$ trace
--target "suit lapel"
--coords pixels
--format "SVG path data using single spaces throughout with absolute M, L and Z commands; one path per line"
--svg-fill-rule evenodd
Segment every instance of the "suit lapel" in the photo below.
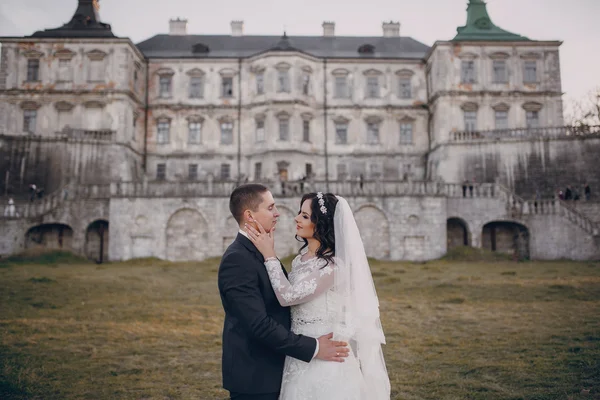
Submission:
M 240 243 L 247 249 L 255 255 L 256 257 L 260 262 L 260 263 L 264 263 L 264 257 L 251 241 L 246 237 L 242 234 L 238 233 L 236 240 Z M 280 261 L 281 267 L 282 269 L 286 278 L 288 277 L 288 274 L 285 268 L 281 262 Z

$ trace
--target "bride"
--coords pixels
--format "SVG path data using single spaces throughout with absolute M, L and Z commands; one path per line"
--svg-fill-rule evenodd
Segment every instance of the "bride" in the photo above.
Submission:
M 352 350 L 343 363 L 333 363 L 315 359 L 308 363 L 289 357 L 285 361 L 280 400 L 390 400 L 390 385 L 381 347 L 385 340 L 380 321 L 378 300 L 361 238 L 350 207 L 344 198 L 319 192 L 304 195 L 301 201 L 301 208 L 296 219 L 296 237 L 305 242 L 293 262 L 288 281 L 274 250 L 273 230 L 269 234 L 257 223 L 259 231 L 246 224 L 246 229 L 250 239 L 265 258 L 265 264 L 272 286 L 281 306 L 291 306 L 292 329 L 294 333 L 315 337 L 334 332 L 334 339 L 348 342 Z

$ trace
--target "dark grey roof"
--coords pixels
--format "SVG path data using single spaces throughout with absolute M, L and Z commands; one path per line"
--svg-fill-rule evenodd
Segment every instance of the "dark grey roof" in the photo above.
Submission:
M 430 47 L 409 37 L 360 37 L 338 36 L 334 37 L 314 36 L 242 36 L 216 35 L 173 35 L 159 34 L 136 45 L 147 58 L 227 58 L 248 57 L 268 51 L 299 51 L 320 58 L 364 58 L 387 59 L 391 58 L 418 59 L 424 58 Z M 372 54 L 359 54 L 358 49 L 365 44 L 373 45 L 375 49 Z M 193 45 L 201 44 L 209 48 L 209 52 L 192 52 Z M 281 48 L 284 43 L 286 48 Z

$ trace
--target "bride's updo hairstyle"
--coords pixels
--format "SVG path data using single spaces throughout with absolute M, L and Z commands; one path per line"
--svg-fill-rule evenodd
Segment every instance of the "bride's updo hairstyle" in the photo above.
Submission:
M 317 257 L 325 259 L 327 263 L 331 262 L 335 254 L 334 214 L 338 200 L 334 194 L 330 193 L 323 193 L 323 199 L 324 203 L 323 206 L 319 205 L 319 200 L 316 193 L 310 193 L 303 196 L 300 203 L 300 209 L 306 200 L 311 200 L 311 222 L 315 225 L 314 238 L 320 242 L 320 245 L 316 252 Z M 300 251 L 308 246 L 308 240 L 296 236 L 296 240 L 305 242 Z M 322 206 L 326 209 L 325 213 L 321 210 Z

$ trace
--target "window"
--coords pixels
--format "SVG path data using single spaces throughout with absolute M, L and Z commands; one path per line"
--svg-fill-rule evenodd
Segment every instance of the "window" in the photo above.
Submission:
M 379 122 L 367 122 L 367 144 L 379 144 L 380 140 L 379 135 Z
M 260 143 L 265 141 L 265 124 L 264 120 L 257 120 L 256 123 L 256 143 Z
M 40 81 L 39 80 L 39 67 L 40 63 L 39 59 L 29 59 L 27 65 L 27 81 L 32 82 Z
M 164 75 L 159 77 L 159 97 L 163 98 L 167 98 L 171 96 L 171 88 L 172 76 L 166 75 Z
M 228 145 L 233 144 L 233 122 L 229 121 L 222 121 L 221 124 L 221 144 L 223 144 Z
M 477 129 L 477 111 L 464 111 L 464 117 L 465 131 L 476 131 Z
M 260 162 L 256 162 L 255 165 L 254 172 L 255 170 L 254 179 L 256 181 L 258 181 L 262 179 L 262 163 Z
M 165 180 L 166 178 L 166 164 L 162 163 L 158 164 L 157 163 L 156 178 L 158 180 Z
M 166 119 L 162 119 L 158 121 L 157 126 L 157 143 L 160 144 L 164 144 L 169 143 L 170 123 L 170 121 Z
M 24 132 L 33 133 L 35 133 L 36 127 L 37 110 L 24 110 L 23 129 Z
M 494 60 L 493 63 L 493 83 L 507 83 L 508 81 L 508 76 L 507 65 L 505 60 Z
M 189 164 L 188 167 L 188 179 L 191 180 L 197 180 L 198 178 L 198 164 Z
M 191 144 L 200 144 L 201 142 L 201 135 L 202 123 L 199 121 L 190 121 L 188 124 L 188 143 Z
M 496 111 L 495 112 L 495 129 L 499 130 L 503 130 L 508 129 L 508 111 L 498 110 Z
M 283 117 L 279 118 L 279 140 L 284 141 L 288 141 L 289 139 L 289 119 L 286 117 Z
M 537 83 L 537 62 L 535 61 L 525 61 L 524 64 L 524 75 L 523 82 L 526 83 Z
M 379 77 L 377 76 L 368 76 L 367 79 L 367 97 L 370 98 L 378 98 L 379 96 Z
M 303 120 L 303 141 L 306 142 L 310 142 L 310 120 Z
M 335 79 L 335 92 L 334 94 L 335 98 L 349 98 L 347 82 L 347 77 L 345 76 L 336 76 Z
M 264 94 L 264 72 L 258 72 L 256 76 L 256 90 L 258 95 L 263 94 Z
M 539 111 L 526 111 L 526 124 L 527 128 L 535 128 L 539 127 Z
M 349 124 L 340 122 L 335 124 L 335 133 L 336 131 L 335 139 L 335 143 L 338 144 L 347 144 L 347 135 L 348 125 Z
M 407 77 L 401 77 L 403 78 L 399 78 L 399 98 L 406 99 L 410 99 L 412 96 L 412 92 L 411 79 Z
M 290 91 L 289 70 L 285 69 L 286 70 L 278 70 L 278 92 L 285 92 L 289 93 Z
M 231 77 L 222 77 L 222 85 L 221 96 L 225 98 L 229 98 L 233 97 L 233 78 Z
M 72 64 L 71 59 L 59 59 L 59 61 L 57 81 L 62 82 L 68 82 L 72 81 L 73 76 L 72 69 Z
M 411 177 L 412 177 L 412 165 L 410 164 L 404 164 L 403 167 L 403 179 L 406 180 Z
M 369 174 L 371 178 L 376 179 L 380 177 L 381 177 L 382 173 L 381 172 L 381 164 L 377 163 L 373 163 L 369 165 Z
M 203 98 L 204 96 L 204 78 L 201 76 L 191 76 L 190 79 L 190 88 L 189 97 L 192 98 Z
M 413 123 L 411 122 L 401 122 L 400 125 L 400 144 L 409 145 L 413 144 Z
M 313 167 L 311 163 L 306 163 L 305 166 L 305 176 L 307 177 L 311 177 L 313 174 Z
M 220 173 L 220 177 L 223 181 L 224 180 L 230 179 L 231 173 L 231 168 L 230 164 L 221 164 Z
M 302 93 L 305 95 L 309 95 L 310 89 L 310 74 L 306 73 L 304 73 L 302 79 Z
M 103 82 L 104 80 L 105 69 L 104 64 L 104 59 L 90 59 L 89 82 Z
M 337 180 L 344 180 L 346 179 L 348 175 L 347 170 L 347 165 L 345 164 L 337 164 Z
M 475 61 L 469 60 L 471 61 L 462 61 L 461 66 L 461 83 L 475 83 L 476 81 L 475 65 Z

